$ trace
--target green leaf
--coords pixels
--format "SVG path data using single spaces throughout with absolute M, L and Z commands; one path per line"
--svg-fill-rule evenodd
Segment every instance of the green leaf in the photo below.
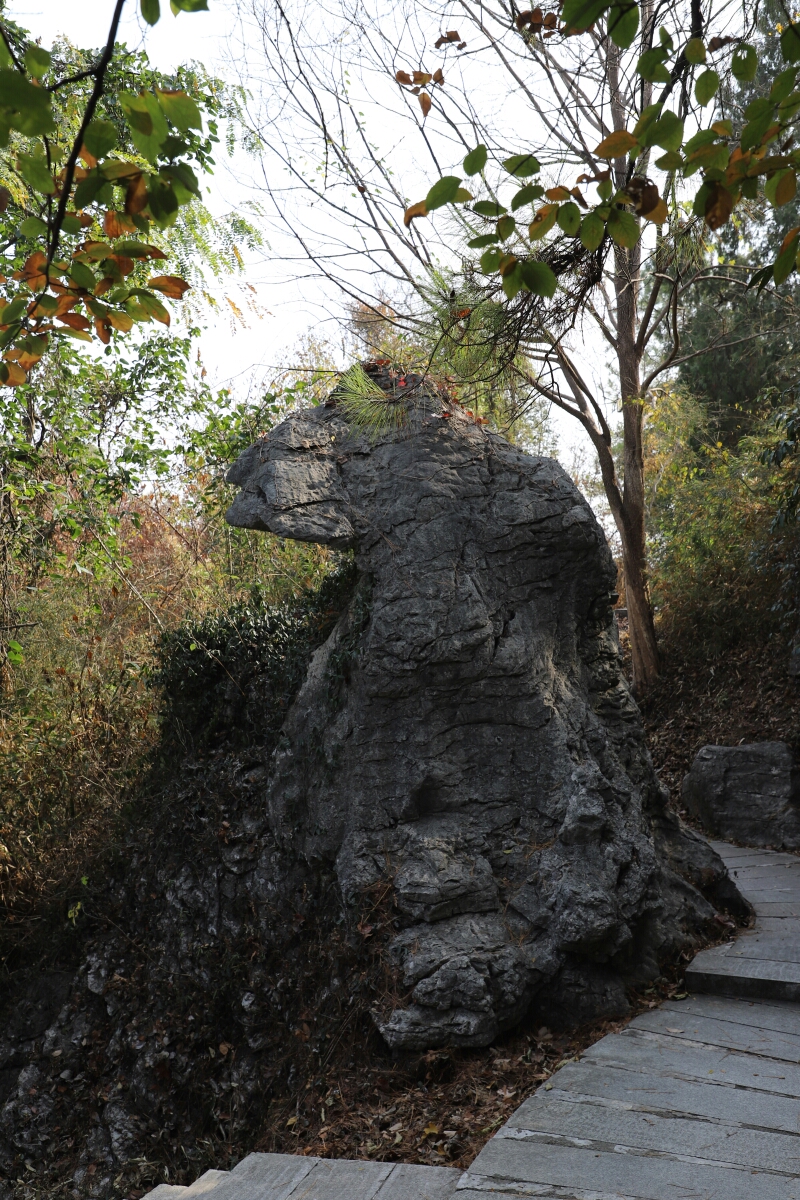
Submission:
M 534 202 L 539 199 L 544 195 L 544 188 L 538 184 L 528 184 L 516 192 L 511 201 L 511 210 L 516 211 L 525 204 Z
M 156 97 L 150 93 L 144 92 L 137 96 L 129 92 L 120 92 L 119 101 L 128 123 L 134 144 L 141 154 L 151 162 L 155 162 L 161 146 L 168 134 L 167 122 Z
M 461 179 L 455 176 L 445 176 L 432 186 L 425 199 L 425 205 L 428 212 L 432 211 L 453 202 L 460 187 Z
M 97 169 L 93 169 L 84 179 L 80 181 L 74 193 L 73 200 L 76 208 L 82 209 L 92 203 L 106 184 L 106 180 Z
M 792 63 L 800 61 L 800 26 L 793 23 L 785 28 L 780 37 L 780 44 L 783 57 L 786 62 Z
M 612 208 L 607 223 L 608 232 L 616 244 L 624 248 L 631 249 L 637 244 L 641 232 L 637 219 L 630 213 L 620 208 Z
M 180 11 L 191 12 L 208 11 L 208 7 L 207 0 L 170 0 L 170 6 L 173 14 L 177 16 Z
M 777 75 L 770 90 L 769 98 L 775 104 L 781 104 L 793 91 L 797 74 L 797 69 L 792 66 Z
M 688 140 L 684 148 L 684 152 L 687 157 L 703 146 L 711 144 L 717 140 L 718 136 L 715 130 L 711 129 L 699 131 Z
M 654 162 L 658 169 L 665 171 L 673 171 L 680 168 L 683 164 L 683 159 L 681 155 L 675 151 L 669 151 Z
M 755 77 L 758 65 L 758 58 L 756 50 L 751 44 L 741 43 L 734 48 L 731 63 L 731 69 L 734 76 L 740 83 L 752 81 Z
M 24 153 L 19 154 L 17 160 L 17 168 L 24 179 L 35 191 L 49 195 L 53 194 L 56 189 L 55 181 L 42 153 L 33 155 Z
M 716 71 L 709 69 L 699 75 L 695 83 L 695 97 L 698 103 L 702 106 L 707 105 L 716 93 L 720 84 L 720 78 Z
M 472 193 L 467 189 L 459 186 L 454 199 L 454 203 L 465 203 L 470 201 L 474 198 Z
M 502 165 L 508 173 L 517 178 L 525 178 L 538 173 L 541 170 L 539 161 L 531 154 L 521 154 L 512 156 L 503 161 Z
M 602 242 L 605 232 L 605 223 L 596 213 L 589 213 L 583 219 L 580 230 L 580 238 L 583 245 L 586 249 L 592 251 L 597 249 Z
M 780 251 L 772 269 L 775 285 L 778 286 L 784 282 L 795 268 L 798 250 L 798 236 L 796 233 Z
M 747 290 L 757 285 L 759 294 L 770 280 L 773 276 L 774 267 L 771 265 L 754 273 L 749 280 L 747 286 Z
M 481 271 L 485 274 L 493 274 L 499 267 L 501 256 L 501 252 L 496 249 L 489 249 L 481 256 L 480 261 Z
M 25 66 L 29 74 L 38 79 L 42 77 L 50 67 L 52 62 L 51 54 L 43 48 L 36 45 L 29 45 L 25 52 L 24 59 Z
M 504 206 L 498 203 L 490 201 L 480 201 L 474 204 L 473 210 L 476 214 L 489 217 L 498 217 L 504 215 L 507 211 Z
M 639 29 L 639 8 L 637 3 L 619 4 L 613 6 L 609 14 L 608 23 L 608 32 L 615 45 L 622 49 L 628 49 L 633 42 Z
M 770 126 L 774 124 L 771 112 L 769 112 L 755 120 L 750 121 L 745 125 L 741 135 L 740 144 L 743 152 L 758 146 L 761 144 Z
M 6 306 L 0 310 L 0 322 L 4 325 L 11 325 L 18 321 L 25 312 L 28 304 L 28 297 L 23 296 L 19 296 L 14 299 Z
M 572 202 L 568 202 L 560 205 L 557 216 L 557 221 L 563 232 L 569 236 L 577 236 L 581 225 L 581 213 L 578 205 Z
M 661 47 L 655 47 L 641 55 L 637 64 L 637 72 L 647 81 L 668 83 L 670 79 L 670 73 L 664 64 L 668 56 L 667 51 Z
M 93 291 L 98 281 L 97 277 L 85 263 L 74 261 L 69 264 L 69 276 L 76 286 L 85 289 L 89 291 Z
M 15 70 L 0 70 L 0 108 L 9 110 L 4 119 L 13 128 L 27 136 L 38 137 L 51 132 L 55 127 L 50 93 L 42 87 L 37 87 Z
M 505 215 L 498 220 L 497 227 L 497 233 L 501 241 L 506 239 L 512 235 L 516 228 L 516 222 L 513 216 Z
M 660 27 L 658 33 L 661 44 L 670 54 L 674 48 L 673 38 L 665 27 Z
M 190 196 L 200 197 L 200 191 L 198 181 L 191 167 L 186 163 L 174 163 L 161 167 L 159 173 L 161 178 L 180 185 L 188 195 L 180 200 L 181 204 L 187 202 Z M 460 199 L 457 194 L 456 199 Z
M 496 233 L 477 236 L 467 242 L 468 247 L 474 249 L 481 249 L 494 244 L 499 240 Z
M 557 288 L 557 279 L 550 267 L 541 261 L 529 260 L 518 265 L 524 286 L 532 293 L 549 299 L 554 295 Z
M 113 123 L 103 120 L 93 120 L 86 130 L 84 137 L 84 144 L 87 150 L 97 159 L 105 157 L 114 147 L 117 143 L 117 131 Z
M 202 129 L 202 120 L 199 108 L 195 101 L 183 91 L 163 91 L 156 88 L 156 94 L 160 105 L 168 120 L 182 132 L 186 134 L 192 129 Z
M 157 23 L 160 18 L 160 5 L 159 0 L 141 0 L 141 11 L 143 19 L 151 26 Z
M 677 151 L 682 144 L 684 132 L 684 122 L 673 111 L 667 111 L 661 117 L 646 133 L 646 144 L 659 146 L 668 151 Z
M 62 224 L 62 231 L 70 235 L 80 233 L 83 227 L 80 220 L 77 216 L 72 216 L 68 214 L 64 218 Z
M 19 231 L 23 236 L 30 238 L 37 238 L 47 234 L 47 224 L 39 218 L 34 216 L 30 216 L 23 221 L 20 226 Z
M 488 156 L 487 148 L 483 145 L 479 145 L 467 154 L 463 162 L 463 168 L 466 175 L 471 176 L 482 172 L 486 164 Z
M 517 295 L 524 285 L 521 264 L 517 263 L 512 270 L 505 274 L 502 279 L 502 287 L 509 301 Z
M 701 38 L 692 38 L 686 45 L 684 49 L 684 54 L 687 61 L 692 64 L 700 64 L 706 62 L 706 48 Z
M 608 0 L 565 0 L 561 14 L 562 19 L 568 28 L 582 31 L 587 29 L 596 22 L 611 5 Z

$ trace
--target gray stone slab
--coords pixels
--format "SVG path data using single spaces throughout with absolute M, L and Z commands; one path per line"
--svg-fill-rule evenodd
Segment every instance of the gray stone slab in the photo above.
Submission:
M 450 1200 L 462 1175 L 459 1169 L 443 1167 L 403 1164 L 396 1164 L 376 1195 L 376 1200 Z
M 545 1099 L 541 1097 L 527 1111 L 527 1123 L 504 1126 L 496 1135 L 496 1139 L 522 1141 L 534 1147 L 545 1144 L 586 1147 L 605 1151 L 620 1145 L 641 1152 L 654 1152 L 678 1158 L 690 1157 L 719 1164 L 768 1170 L 780 1165 L 782 1170 L 800 1177 L 800 1134 L 728 1125 L 720 1122 L 684 1116 L 638 1111 L 568 1098 L 554 1098 L 550 1092 Z
M 672 1036 L 747 1053 L 762 1055 L 771 1059 L 800 1064 L 800 1036 L 723 1020 L 718 1018 L 694 1015 L 679 1019 L 674 1011 L 653 1010 L 637 1019 L 635 1029 L 668 1034 Z
M 380 1188 L 394 1168 L 395 1164 L 352 1160 L 317 1160 L 311 1172 L 290 1192 L 286 1200 L 357 1200 L 374 1200 Z M 257 1200 L 274 1200 L 268 1193 Z
M 720 956 L 730 959 L 742 958 L 800 963 L 800 945 L 792 938 L 773 933 L 765 934 L 756 932 L 742 935 L 737 941 L 715 948 Z
M 590 1048 L 584 1059 L 598 1066 L 613 1065 L 619 1068 L 691 1080 L 712 1080 L 719 1083 L 800 1098 L 800 1068 L 791 1063 L 773 1062 L 759 1057 L 674 1037 L 648 1033 L 642 1030 L 627 1030 L 614 1038 L 605 1038 Z
M 557 1191 L 534 1184 L 518 1182 L 508 1182 L 501 1188 L 496 1180 L 481 1176 L 470 1174 L 466 1183 L 459 1187 L 455 1195 L 455 1200 L 487 1200 L 487 1192 L 496 1200 L 518 1200 L 525 1197 L 536 1197 L 536 1200 L 560 1200 L 565 1194 L 562 1190 Z M 583 1193 L 571 1190 L 568 1196 L 582 1199 Z
M 144 1196 L 143 1200 L 185 1200 L 188 1191 L 188 1187 L 176 1185 L 162 1184 Z
M 660 1155 L 654 1152 L 636 1153 L 621 1145 L 613 1149 L 579 1148 L 538 1143 L 534 1146 L 508 1139 L 492 1138 L 480 1153 L 472 1168 L 475 1173 L 496 1178 L 501 1185 L 504 1180 L 527 1181 L 555 1188 L 579 1189 L 615 1197 L 630 1197 L 639 1200 L 737 1200 L 800 1200 L 800 1176 L 791 1177 L 790 1173 L 731 1167 L 687 1157 L 681 1158 Z
M 704 992 L 727 993 L 740 996 L 800 1002 L 800 964 L 768 961 L 741 958 L 730 960 L 720 956 L 705 958 L 703 952 L 695 958 L 685 974 L 686 986 L 691 990 Z
M 203 1200 L 207 1197 L 216 1199 L 223 1194 L 220 1190 L 230 1179 L 230 1173 L 212 1169 L 206 1172 L 187 1188 L 184 1194 L 184 1200 L 194 1200 L 199 1197 Z
M 762 901 L 757 904 L 757 921 L 765 917 L 800 918 L 800 905 L 783 901 Z
M 742 1085 L 730 1086 L 712 1076 L 699 1080 L 690 1080 L 650 1071 L 639 1071 L 607 1065 L 595 1066 L 582 1062 L 564 1067 L 554 1076 L 549 1092 L 542 1089 L 523 1103 L 507 1122 L 509 1128 L 528 1128 L 540 1098 L 581 1100 L 650 1113 L 671 1115 L 684 1114 L 722 1122 L 731 1125 L 745 1125 L 791 1133 L 800 1132 L 800 1107 L 796 1098 L 772 1094 Z
M 758 1030 L 767 1030 L 800 1036 L 800 1005 L 777 1002 L 755 1001 L 726 996 L 697 995 L 678 1001 L 666 1001 L 657 1011 L 664 1014 L 665 1025 L 676 1026 L 682 1024 L 680 1018 L 688 1021 L 691 1017 L 704 1018 L 713 1018 L 719 1021 L 748 1026 Z M 651 1014 L 643 1014 L 641 1018 L 635 1018 L 630 1027 L 639 1028 L 639 1022 Z
M 249 1154 L 218 1184 L 208 1200 L 287 1200 L 299 1183 L 305 1179 L 319 1162 L 319 1158 L 306 1158 L 298 1154 Z

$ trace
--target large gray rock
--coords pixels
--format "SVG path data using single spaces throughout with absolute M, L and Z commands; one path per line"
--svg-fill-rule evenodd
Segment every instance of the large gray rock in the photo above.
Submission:
M 784 742 L 766 742 L 737 746 L 705 746 L 699 752 L 682 785 L 683 799 L 687 808 L 711 834 L 724 839 L 754 846 L 769 846 L 790 849 L 800 849 L 800 793 L 797 769 L 791 749 Z
M 535 1004 L 554 1021 L 625 1011 L 624 984 L 659 974 L 659 960 L 695 944 L 715 912 L 708 898 L 742 912 L 745 908 L 717 855 L 669 814 L 645 745 L 640 716 L 622 675 L 612 609 L 616 570 L 604 536 L 587 502 L 554 460 L 529 457 L 409 376 L 404 393 L 386 372 L 373 372 L 406 423 L 371 440 L 350 425 L 336 402 L 294 414 L 242 455 L 227 477 L 241 488 L 227 515 L 229 523 L 355 551 L 361 582 L 347 611 L 315 658 L 283 729 L 264 799 L 277 843 L 307 865 L 335 869 L 346 907 L 390 884 L 398 933 L 387 949 L 394 982 L 374 1020 L 394 1048 L 485 1044 Z

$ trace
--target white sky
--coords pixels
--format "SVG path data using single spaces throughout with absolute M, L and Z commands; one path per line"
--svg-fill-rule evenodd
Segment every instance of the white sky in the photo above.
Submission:
M 276 253 L 247 263 L 246 282 L 256 287 L 262 318 L 250 317 L 248 329 L 232 322 L 227 311 L 218 317 L 208 314 L 200 348 L 213 385 L 242 390 L 250 377 L 257 381 L 268 375 L 271 367 L 287 362 L 287 356 L 303 332 L 311 331 L 335 338 L 337 301 L 313 280 L 293 281 L 286 278 L 286 265 L 280 261 L 280 246 L 270 230 L 268 236 Z M 201 61 L 208 70 L 223 77 L 230 76 L 224 53 L 233 18 L 224 0 L 209 0 L 210 11 L 173 17 L 167 0 L 161 0 L 162 18 L 155 27 L 147 27 L 139 16 L 137 0 L 128 0 L 118 37 L 132 48 L 145 48 L 154 66 L 167 71 L 189 60 Z M 60 33 L 78 45 L 93 48 L 105 42 L 114 0 L 80 0 L 69 4 L 61 0 L 12 0 L 8 13 L 48 47 Z M 218 165 L 206 202 L 212 212 L 224 212 L 255 197 L 249 178 L 254 168 L 250 162 L 231 164 L 219 146 Z M 575 446 L 588 442 L 576 422 L 555 410 L 554 417 L 563 460 L 568 464 Z M 582 357 L 598 362 L 601 349 L 598 345 Z

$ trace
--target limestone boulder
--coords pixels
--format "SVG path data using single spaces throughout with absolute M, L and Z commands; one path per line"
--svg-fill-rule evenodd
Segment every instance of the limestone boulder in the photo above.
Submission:
M 731 746 L 705 746 L 699 752 L 682 785 L 683 800 L 689 812 L 714 836 L 746 845 L 793 849 L 800 848 L 800 779 L 792 750 L 782 741 Z
M 348 609 L 315 657 L 282 731 L 262 800 L 280 849 L 313 869 L 335 870 L 345 909 L 386 884 L 391 890 L 397 933 L 386 953 L 395 970 L 396 990 L 373 1015 L 387 1042 L 398 1048 L 485 1044 L 534 1006 L 549 1017 L 581 1019 L 625 1011 L 625 985 L 658 975 L 660 961 L 698 943 L 718 907 L 746 911 L 720 859 L 671 815 L 647 751 L 639 712 L 622 675 L 613 610 L 616 570 L 602 530 L 588 504 L 556 461 L 524 454 L 416 377 L 400 382 L 383 369 L 372 369 L 386 400 L 386 429 L 368 436 L 334 395 L 327 405 L 295 413 L 241 456 L 227 478 L 241 488 L 226 517 L 231 524 L 354 551 L 360 580 Z

